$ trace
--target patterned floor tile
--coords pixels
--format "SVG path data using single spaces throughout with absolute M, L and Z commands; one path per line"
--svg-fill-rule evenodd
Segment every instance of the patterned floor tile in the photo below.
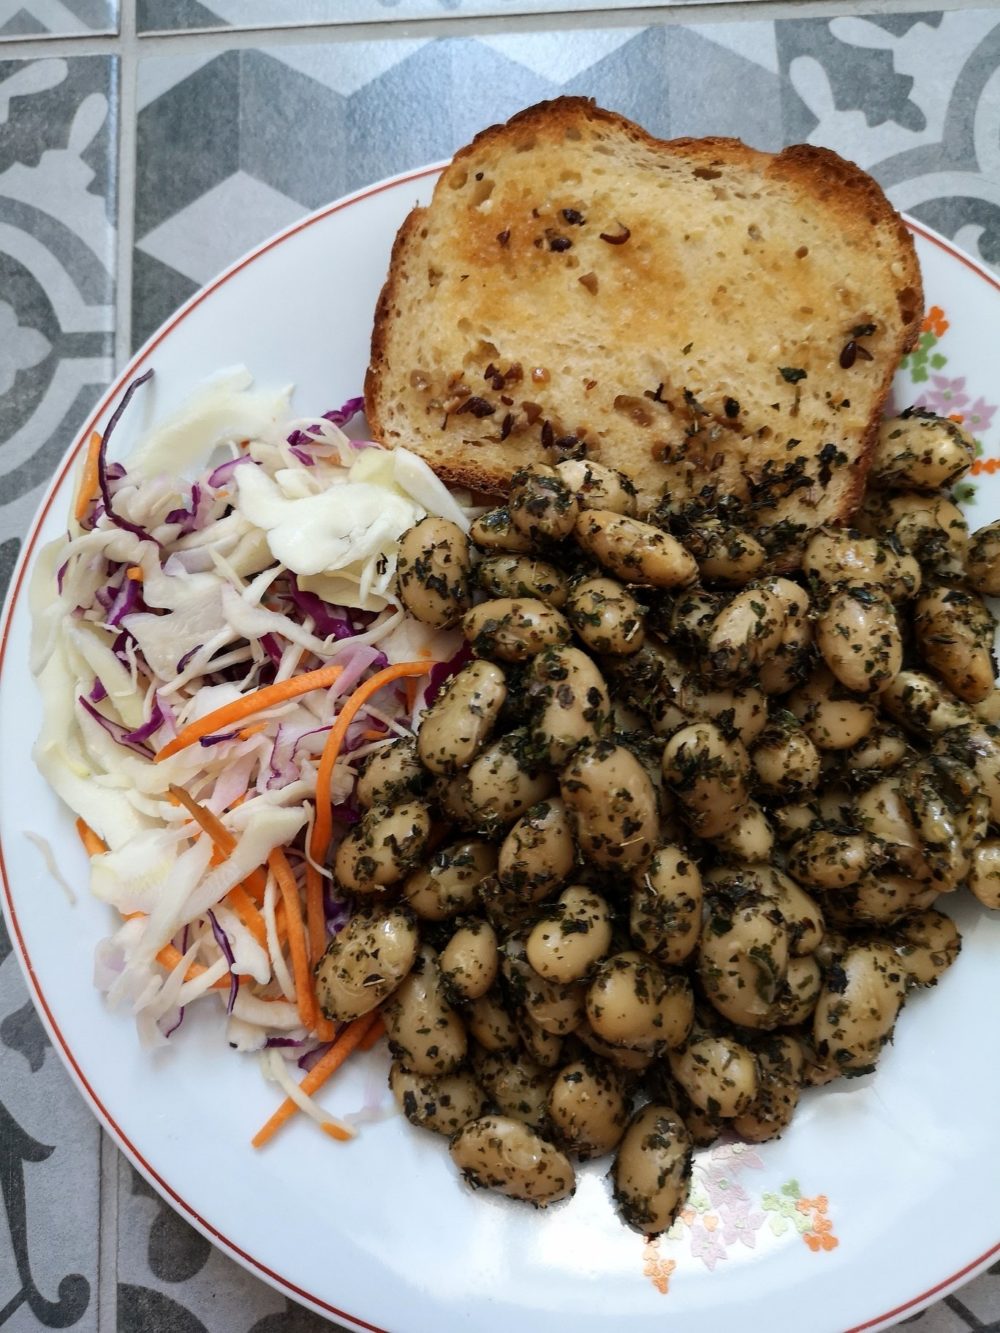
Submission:
M 45 35 L 58 36 L 116 32 L 118 23 L 118 0 L 0 0 L 0 40 L 37 37 Z
M 226 1257 L 174 1212 L 122 1156 L 119 1160 L 118 1247 L 118 1328 L 124 1333 L 335 1333 L 340 1326 L 302 1310 Z
M 9 572 L 10 559 L 50 475 L 100 389 L 110 378 L 114 319 L 113 296 L 116 145 L 112 141 L 117 72 L 113 57 L 0 62 L 0 330 L 0 517 L 0 567 Z
M 99 1214 L 99 1128 L 52 1049 L 31 1002 L 3 926 L 0 921 L 0 1184 L 4 1206 L 0 1213 L 0 1324 L 5 1330 L 73 1327 L 83 1333 L 97 1330 L 98 1234 L 95 1220 Z
M 314 24 L 339 24 L 446 17 L 503 16 L 608 10 L 619 8 L 642 9 L 685 0 L 297 0 L 293 7 L 287 0 L 138 0 L 137 19 L 139 33 L 232 27 L 299 26 Z
M 799 140 L 828 145 L 866 166 L 886 185 L 894 201 L 993 262 L 1000 261 L 1000 161 L 989 147 L 1000 131 L 1000 85 L 992 74 L 1000 61 L 1000 21 L 994 9 L 850 19 L 813 19 L 502 34 L 481 37 L 332 43 L 223 52 L 211 59 L 186 55 L 146 58 L 140 85 L 148 90 L 140 113 L 132 344 L 138 345 L 209 273 L 302 212 L 380 177 L 446 156 L 486 123 L 504 119 L 526 104 L 567 91 L 586 93 L 636 119 L 658 134 L 735 134 L 764 149 Z

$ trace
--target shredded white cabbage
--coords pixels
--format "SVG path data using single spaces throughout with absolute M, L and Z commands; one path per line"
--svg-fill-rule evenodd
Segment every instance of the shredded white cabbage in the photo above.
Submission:
M 277 1049 L 265 1049 L 269 1037 L 314 1046 L 300 1013 L 288 935 L 268 857 L 283 848 L 302 892 L 320 754 L 340 708 L 360 682 L 390 661 L 451 659 L 460 641 L 406 618 L 395 597 L 395 558 L 401 533 L 429 512 L 468 527 L 473 511 L 463 495 L 450 493 L 417 456 L 352 441 L 331 419 L 291 419 L 288 390 L 258 391 L 240 367 L 202 386 L 183 407 L 148 430 L 127 459 L 107 470 L 113 518 L 98 494 L 63 538 L 39 552 L 31 583 L 32 667 L 46 707 L 34 759 L 52 788 L 107 847 L 91 859 L 91 891 L 117 913 L 120 921 L 95 950 L 95 982 L 111 1002 L 130 1007 L 144 1045 L 163 1045 L 182 1022 L 185 1007 L 213 994 L 220 1004 L 220 1037 L 239 1051 L 262 1051 L 267 1073 L 315 1119 L 334 1123 L 296 1088 Z M 348 820 L 359 760 L 414 725 L 405 690 L 382 690 L 351 724 L 332 775 L 330 798 Z M 262 688 L 334 661 L 343 668 L 334 684 L 253 712 L 157 763 L 153 757 L 186 726 Z M 214 814 L 231 843 L 217 849 L 201 825 Z M 254 885 L 267 887 L 249 912 L 245 900 Z M 206 813 L 195 821 L 177 789 Z

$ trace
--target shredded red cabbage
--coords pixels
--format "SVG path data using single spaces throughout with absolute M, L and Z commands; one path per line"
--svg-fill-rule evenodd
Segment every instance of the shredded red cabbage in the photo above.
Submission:
M 199 743 L 202 747 L 209 748 L 218 744 L 235 739 L 239 733 L 238 729 L 225 733 L 220 733 L 203 737 L 199 739 Z
M 150 738 L 164 723 L 165 717 L 158 698 L 154 697 L 150 718 L 138 728 L 126 734 L 125 739 L 131 744 L 141 744 L 147 742 Z
M 178 661 L 176 667 L 176 672 L 181 673 L 186 666 L 204 645 L 196 645 L 183 655 Z
M 95 677 L 92 689 L 88 697 L 95 704 L 100 702 L 107 697 L 107 691 L 101 680 L 97 677 Z
M 298 1067 L 305 1072 L 309 1072 L 319 1060 L 330 1048 L 333 1043 L 324 1043 L 317 1046 L 312 1050 L 304 1054 L 297 1062 Z
M 110 481 L 116 478 L 109 476 L 107 458 L 108 441 L 137 389 L 152 377 L 153 371 L 152 367 L 142 375 L 133 380 L 127 387 L 120 401 L 114 411 L 102 435 L 97 462 L 98 480 L 104 507 L 104 512 L 110 521 L 121 529 L 128 531 L 142 540 L 148 540 L 160 545 L 145 529 L 116 514 L 113 508 Z
M 456 654 L 448 662 L 434 664 L 429 670 L 429 682 L 424 693 L 425 704 L 429 707 L 437 698 L 447 681 L 457 674 L 472 657 L 472 651 L 469 643 L 463 643 Z
M 244 464 L 255 462 L 249 455 L 244 454 L 228 460 L 218 466 L 212 471 L 207 479 L 207 485 L 214 489 L 222 487 L 230 481 L 236 468 Z
M 301 446 L 291 445 L 290 451 L 304 466 L 311 467 L 315 466 L 315 460 Z
M 183 1022 L 185 1014 L 185 1008 L 183 1005 L 179 1010 L 177 1018 L 175 1022 L 164 1034 L 165 1038 L 170 1038 Z M 187 951 L 189 927 L 186 923 L 183 930 L 180 952 L 183 956 Z
M 170 511 L 165 517 L 164 522 L 181 526 L 179 535 L 185 535 L 198 529 L 201 525 L 204 517 L 204 513 L 210 502 L 210 498 L 204 494 L 199 483 L 192 483 L 190 509 L 178 508 Z
M 78 702 L 91 717 L 100 724 L 116 742 L 138 754 L 147 760 L 151 758 L 151 750 L 147 745 L 131 740 L 131 734 L 123 725 L 115 722 L 102 714 L 86 697 L 78 695 Z
M 133 612 L 141 609 L 144 605 L 141 592 L 141 585 L 139 580 L 130 579 L 126 577 L 115 593 L 106 618 L 106 623 L 113 627 L 119 627 L 124 617 Z
M 361 811 L 359 807 L 350 801 L 345 801 L 332 807 L 332 818 L 348 825 L 359 823 L 361 816 Z
M 309 1038 L 303 1038 L 299 1039 L 286 1037 L 268 1037 L 265 1042 L 265 1049 L 276 1048 L 299 1048 L 305 1045 L 313 1039 Z
M 280 665 L 283 656 L 283 652 L 277 638 L 274 634 L 269 632 L 262 635 L 259 640 L 260 644 L 268 655 L 275 666 Z
M 62 594 L 64 580 L 66 572 L 68 568 L 69 561 L 67 560 L 58 568 L 56 575 L 57 590 L 60 595 Z
M 207 913 L 215 939 L 227 962 L 230 978 L 230 988 L 227 1006 L 227 1015 L 231 1015 L 237 998 L 239 985 L 235 970 L 235 958 L 228 938 L 219 923 L 213 911 L 209 909 Z
M 351 907 L 347 902 L 335 896 L 330 884 L 324 879 L 323 888 L 323 899 L 324 915 L 327 927 L 329 933 L 335 935 L 347 924 L 351 917 Z
M 299 588 L 294 574 L 289 574 L 287 595 L 301 615 L 313 618 L 316 636 L 325 638 L 332 637 L 338 640 L 351 637 L 356 633 L 345 610 L 327 603 L 317 595 Z
M 105 470 L 105 474 L 109 482 L 121 480 L 125 478 L 127 474 L 124 465 L 120 462 L 116 461 L 108 464 Z
M 323 414 L 323 418 L 338 427 L 343 427 L 364 409 L 364 397 L 351 397 L 340 407 Z M 287 439 L 287 443 L 291 446 L 308 446 L 316 442 L 300 430 L 295 430 Z

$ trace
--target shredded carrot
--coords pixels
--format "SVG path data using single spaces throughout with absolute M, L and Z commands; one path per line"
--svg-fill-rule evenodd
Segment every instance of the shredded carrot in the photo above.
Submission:
M 378 1014 L 373 1012 L 356 1020 L 345 1028 L 339 1037 L 301 1082 L 300 1087 L 305 1094 L 310 1096 L 320 1089 L 361 1043 L 378 1019 Z M 290 1098 L 286 1098 L 266 1123 L 251 1140 L 252 1146 L 259 1148 L 266 1144 L 285 1123 L 292 1118 L 298 1108 Z M 332 1137 L 341 1137 L 338 1133 Z
M 326 930 L 323 900 L 322 879 L 318 871 L 307 860 L 306 865 L 306 918 L 309 947 L 309 957 L 315 984 L 315 968 L 326 949 Z M 316 1016 L 315 1033 L 323 1041 L 331 1041 L 335 1031 L 333 1023 L 323 1015 L 320 1009 L 318 995 L 314 995 Z
M 302 917 L 298 886 L 284 851 L 276 846 L 269 855 L 268 861 L 282 895 L 288 926 L 288 940 L 295 982 L 298 1010 L 301 1021 L 308 1030 L 312 1030 L 316 1020 L 315 1005 L 307 949 L 305 926 Z
M 310 845 L 311 858 L 317 863 L 322 862 L 328 851 L 332 830 L 332 809 L 330 790 L 334 766 L 344 741 L 348 727 L 368 699 L 386 685 L 397 679 L 427 674 L 431 663 L 412 661 L 392 665 L 378 672 L 357 688 L 344 705 L 327 737 L 317 770 L 316 810 Z
M 362 733 L 363 740 L 375 740 L 384 739 L 388 734 L 387 729 L 383 728 L 369 728 Z
M 160 949 L 156 956 L 157 961 L 168 970 L 175 968 L 181 961 L 183 956 L 173 944 L 167 944 Z M 185 974 L 185 980 L 191 980 L 201 975 L 207 970 L 202 964 L 192 963 Z M 230 979 L 228 975 L 211 984 L 210 989 L 228 991 L 230 987 Z M 237 983 L 242 985 L 246 979 L 242 976 L 237 976 Z
M 236 839 L 213 812 L 190 796 L 186 790 L 172 783 L 168 789 L 170 797 L 175 804 L 182 805 L 212 840 L 222 859 L 228 858 L 236 847 Z M 266 877 L 259 867 L 250 873 L 242 885 L 256 906 L 262 903 L 266 886 Z M 258 912 L 257 917 L 261 930 L 264 923 Z M 257 936 L 257 926 L 252 926 L 253 933 Z
M 326 937 L 321 874 L 312 865 L 306 862 L 306 913 L 310 961 L 314 967 L 326 948 Z
M 406 683 L 406 699 L 408 712 L 412 714 L 416 705 L 418 691 L 416 679 L 408 679 Z
M 266 730 L 269 723 L 262 721 L 247 726 L 238 732 L 238 739 L 244 741 Z
M 127 578 L 133 581 L 142 582 L 144 578 L 144 572 L 141 566 L 137 565 L 131 565 L 126 570 L 126 574 Z
M 228 901 L 260 946 L 267 952 L 267 943 L 266 926 L 263 918 L 256 905 L 243 884 L 237 884 L 227 894 Z
M 215 710 L 185 727 L 155 755 L 154 762 L 159 762 L 183 750 L 213 732 L 229 727 L 262 710 L 290 700 L 316 689 L 326 688 L 341 674 L 343 667 L 331 664 L 321 668 L 257 690 Z
M 385 1033 L 386 1029 L 380 1014 L 360 1043 L 359 1049 L 362 1051 L 368 1051 L 373 1048 Z
M 74 508 L 74 516 L 78 522 L 81 522 L 91 501 L 95 498 L 99 487 L 98 462 L 102 438 L 99 432 L 95 431 L 91 434 L 88 444 L 86 457 Z
M 76 829 L 82 843 L 89 856 L 93 856 L 107 852 L 107 847 L 105 843 L 81 818 L 77 818 L 76 823 Z

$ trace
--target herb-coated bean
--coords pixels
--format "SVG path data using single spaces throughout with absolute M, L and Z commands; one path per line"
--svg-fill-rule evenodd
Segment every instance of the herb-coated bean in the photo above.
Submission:
M 582 742 L 595 740 L 610 729 L 611 703 L 606 684 L 596 664 L 581 650 L 569 646 L 549 649 L 537 655 L 532 661 L 528 675 L 528 696 L 538 710 L 531 727 L 533 744 L 552 767 L 562 767 Z
M 494 988 L 471 1002 L 464 1011 L 469 1033 L 483 1050 L 494 1052 L 514 1050 L 519 1045 L 520 1037 L 515 1020 L 498 989 Z
M 476 892 L 480 882 L 495 870 L 498 852 L 491 844 L 477 840 L 466 839 L 438 848 L 427 865 L 412 873 L 404 883 L 403 894 L 410 907 L 421 918 L 432 921 L 442 921 L 471 909 L 476 901 Z
M 501 884 L 527 900 L 537 902 L 553 893 L 569 874 L 575 859 L 575 849 L 572 832 L 565 804 L 559 798 L 551 798 L 530 808 L 515 824 L 507 835 L 500 849 L 497 869 Z
M 377 805 L 391 805 L 422 794 L 428 783 L 427 773 L 419 759 L 415 737 L 401 737 L 372 754 L 358 780 L 355 791 L 357 801 L 365 809 Z
M 796 1027 L 806 1022 L 813 1012 L 822 986 L 822 970 L 814 954 L 789 958 L 785 980 L 779 990 L 773 1009 L 771 1026 Z
M 993 691 L 996 672 L 993 650 L 995 622 L 991 613 L 979 595 L 960 588 L 937 586 L 925 590 L 917 600 L 914 619 L 914 628 L 917 646 L 928 666 L 941 677 L 954 694 L 967 703 L 978 703 Z
M 495 981 L 499 967 L 499 956 L 497 935 L 491 924 L 480 918 L 472 918 L 458 926 L 441 951 L 439 964 L 447 993 L 457 1002 L 479 998 L 487 992 Z
M 430 832 L 431 822 L 428 807 L 423 801 L 411 800 L 395 806 L 375 806 L 366 812 L 360 822 L 351 829 L 337 849 L 334 865 L 335 878 L 340 887 L 356 893 L 377 893 L 401 880 L 423 855 Z
M 653 960 L 636 951 L 626 951 L 606 959 L 599 967 L 586 995 L 587 1020 L 598 1037 L 611 1044 L 646 1049 L 658 1045 L 676 1046 L 685 1039 L 693 1020 L 693 1003 L 686 977 L 668 977 Z
M 1000 596 L 1000 519 L 984 526 L 973 534 L 966 556 L 965 567 L 970 584 L 980 595 L 995 597 Z
M 492 598 L 521 598 L 536 599 L 558 609 L 565 604 L 568 594 L 567 578 L 556 566 L 535 557 L 515 554 L 500 554 L 484 560 L 476 567 L 476 578 L 480 587 Z
M 798 718 L 809 737 L 820 750 L 840 750 L 852 748 L 869 733 L 875 724 L 877 714 L 874 706 L 868 701 L 852 695 L 834 676 L 827 666 L 820 666 L 813 671 L 804 683 L 792 691 L 787 697 L 786 707 Z
M 357 912 L 331 941 L 316 967 L 317 995 L 324 1014 L 335 1021 L 348 1022 L 374 1010 L 405 978 L 413 966 L 419 947 L 419 937 L 412 915 L 395 906 L 390 911 Z
M 738 592 L 713 620 L 705 644 L 705 665 L 712 678 L 722 683 L 731 683 L 745 678 L 757 666 L 776 651 L 782 642 L 787 623 L 786 602 L 774 589 L 762 583 L 750 584 Z
M 685 806 L 687 817 L 696 833 L 704 837 L 712 837 L 733 826 L 748 798 L 749 759 L 745 748 L 739 740 L 729 740 L 714 723 L 698 722 L 682 728 L 671 737 L 664 749 L 662 763 L 664 778 Z
M 816 830 L 808 833 L 797 840 L 788 854 L 787 863 L 788 873 L 805 886 L 823 890 L 841 888 L 855 884 L 872 869 L 880 850 L 870 834 L 841 831 Z
M 816 643 L 827 666 L 845 688 L 860 694 L 879 692 L 898 673 L 902 665 L 903 648 L 901 635 L 892 601 L 880 585 L 853 583 L 837 586 L 816 622 Z
M 975 441 L 958 423 L 921 408 L 910 408 L 897 417 L 883 419 L 872 458 L 869 475 L 870 484 L 890 490 L 935 490 L 952 485 L 967 473 L 975 456 Z
M 668 1057 L 671 1073 L 694 1104 L 704 1111 L 727 1118 L 741 1115 L 753 1104 L 759 1089 L 759 1077 L 756 1059 L 747 1046 L 730 1037 L 700 1034 L 695 1036 L 681 1049 L 670 1052 Z
M 533 542 L 541 540 L 559 540 L 572 533 L 580 508 L 576 496 L 555 469 L 541 464 L 516 472 L 511 479 L 507 506 L 513 526 Z
M 904 920 L 893 929 L 890 938 L 896 953 L 907 973 L 914 982 L 921 985 L 932 985 L 954 963 L 961 949 L 961 941 L 957 928 L 951 918 L 933 909 L 927 909 Z
M 526 953 L 529 964 L 540 976 L 557 983 L 564 984 L 582 979 L 609 950 L 612 935 L 610 909 L 605 899 L 587 887 L 574 885 L 563 890 L 555 904 L 548 908 L 532 929 L 526 942 Z
M 694 950 L 701 930 L 703 893 L 701 877 L 697 865 L 682 847 L 668 844 L 657 848 L 649 862 L 634 879 L 630 899 L 629 929 L 633 940 L 641 949 L 661 963 L 673 965 L 683 962 Z
M 748 1142 L 761 1143 L 778 1137 L 790 1124 L 799 1100 L 803 1062 L 802 1046 L 795 1038 L 776 1035 L 759 1039 L 754 1043 L 760 1079 L 758 1095 L 750 1107 L 733 1121 L 733 1127 L 738 1135 Z
M 469 582 L 470 558 L 468 539 L 462 529 L 449 520 L 429 515 L 405 532 L 400 540 L 397 567 L 397 575 L 400 598 L 407 610 L 419 620 L 439 628 L 455 625 L 470 605 Z
M 687 550 L 674 538 L 651 525 L 630 517 L 609 511 L 587 509 L 579 515 L 575 528 L 576 541 L 591 555 L 625 583 L 664 588 L 682 587 L 695 582 L 698 572 L 696 562 Z
M 512 1056 L 508 1053 L 487 1053 L 475 1057 L 474 1067 L 477 1078 L 501 1114 L 520 1121 L 537 1131 L 544 1131 L 547 1125 L 548 1113 L 548 1095 L 553 1079 L 552 1071 L 521 1055 Z
M 541 1067 L 548 1070 L 557 1068 L 563 1061 L 564 1040 L 562 1036 L 547 1031 L 537 1024 L 523 1008 L 515 1013 L 515 1019 L 525 1052 L 529 1058 Z
M 566 606 L 566 615 L 577 634 L 591 652 L 624 656 L 637 652 L 642 645 L 645 635 L 644 610 L 629 591 L 620 583 L 611 578 L 591 578 L 574 585 Z
M 771 721 L 758 738 L 750 753 L 753 786 L 768 798 L 799 796 L 815 788 L 820 779 L 821 765 L 820 756 L 813 742 L 793 714 L 783 713 Z
M 658 829 L 657 804 L 652 782 L 639 760 L 628 750 L 609 740 L 580 746 L 560 777 L 560 787 L 580 851 L 601 866 L 631 868 L 641 865 L 652 852 Z
M 711 1003 L 725 1018 L 742 1026 L 756 1028 L 766 1026 L 787 972 L 789 952 L 789 930 L 772 899 L 751 889 L 737 896 L 717 888 L 707 894 L 707 918 L 698 944 L 697 967 L 703 990 Z
M 470 529 L 470 536 L 475 545 L 483 549 L 520 554 L 530 553 L 533 549 L 533 542 L 512 523 L 509 509 L 505 506 L 492 509 L 474 520 Z
M 479 604 L 466 614 L 462 622 L 463 634 L 478 656 L 497 657 L 509 662 L 523 661 L 549 647 L 567 641 L 571 635 L 569 625 L 561 613 L 540 600 L 527 598 L 500 598 Z
M 883 1046 L 890 1038 L 905 995 L 907 974 L 889 942 L 873 942 L 854 946 L 843 955 L 839 965 L 828 973 L 814 1014 L 813 1033 L 817 1053 L 821 1060 L 831 1058 L 843 1070 L 858 1072 L 873 1067 Z
M 979 844 L 972 853 L 972 864 L 968 882 L 970 890 L 983 906 L 992 910 L 1000 910 L 1000 839 L 988 838 Z
M 382 1015 L 393 1052 L 405 1068 L 415 1073 L 435 1076 L 454 1072 L 464 1060 L 467 1050 L 466 1028 L 459 1013 L 448 1003 L 436 953 L 424 944 L 406 978 L 392 993 L 382 1006 Z
M 899 550 L 893 544 L 849 530 L 834 528 L 821 528 L 811 537 L 803 558 L 802 568 L 806 575 L 832 586 L 844 583 L 857 583 L 881 586 L 894 603 L 916 594 L 921 585 L 921 568 L 915 557 Z
M 436 1077 L 416 1074 L 408 1070 L 398 1061 L 394 1061 L 390 1069 L 389 1085 L 398 1106 L 412 1124 L 449 1137 L 462 1128 L 465 1124 L 481 1115 L 486 1108 L 486 1097 L 471 1073 L 461 1071 Z
M 417 740 L 419 756 L 425 767 L 435 774 L 452 775 L 470 764 L 489 736 L 507 696 L 506 678 L 503 671 L 493 663 L 479 660 L 470 662 L 451 679 L 422 717 Z
M 469 1182 L 476 1187 L 493 1189 L 502 1194 L 529 1202 L 540 1207 L 571 1195 L 576 1187 L 572 1165 L 562 1152 L 547 1142 L 522 1122 L 505 1116 L 490 1115 L 468 1122 L 452 1141 L 450 1152 L 453 1160 Z
M 670 1106 L 649 1104 L 636 1113 L 624 1134 L 612 1171 L 615 1201 L 626 1223 L 643 1234 L 655 1237 L 670 1227 L 687 1196 L 692 1170 L 692 1143 L 684 1122 Z
M 595 1061 L 576 1061 L 559 1070 L 551 1084 L 548 1096 L 548 1115 L 558 1142 L 568 1152 L 584 1161 L 611 1152 L 621 1140 L 628 1118 L 628 1104 L 624 1094 L 621 1076 L 610 1067 L 600 1068 Z
M 570 459 L 557 464 L 555 469 L 563 481 L 575 495 L 581 510 L 594 509 L 634 516 L 636 509 L 636 490 L 630 479 L 623 474 L 602 464 L 584 459 Z
M 552 774 L 537 765 L 530 736 L 526 729 L 517 729 L 484 747 L 467 770 L 452 780 L 456 804 L 452 809 L 455 816 L 466 825 L 495 835 L 520 816 L 528 807 L 550 795 L 557 785 Z
M 756 802 L 750 800 L 743 808 L 737 821 L 728 829 L 716 836 L 714 843 L 716 853 L 722 861 L 748 864 L 769 861 L 773 852 L 775 841 L 775 834 L 768 816 Z
M 880 538 L 893 537 L 906 552 L 915 556 L 924 571 L 943 577 L 962 576 L 968 544 L 968 526 L 962 512 L 951 500 L 940 494 L 922 494 L 918 492 L 884 493 L 869 491 L 854 520 L 857 526 L 864 534 Z
M 785 694 L 803 681 L 807 671 L 813 637 L 812 625 L 809 617 L 810 599 L 804 589 L 787 578 L 775 576 L 764 581 L 767 588 L 782 600 L 785 609 L 786 621 L 780 642 L 771 655 L 760 663 L 758 674 L 759 687 L 767 696 Z

